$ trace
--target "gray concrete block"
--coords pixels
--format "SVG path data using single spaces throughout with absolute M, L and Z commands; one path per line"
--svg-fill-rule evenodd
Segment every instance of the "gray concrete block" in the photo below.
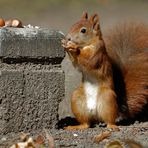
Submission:
M 64 98 L 65 90 L 65 80 L 64 73 L 61 69 L 61 62 L 65 56 L 65 52 L 61 46 L 61 40 L 63 36 L 60 32 L 55 31 L 51 31 L 47 29 L 23 28 L 1 28 L 0 31 L 0 135 L 9 133 L 14 132 L 16 133 L 22 131 L 27 132 L 31 132 L 40 131 L 44 128 L 55 128 L 58 121 L 58 110 L 60 101 Z
M 11 131 L 18 131 L 20 128 L 22 124 L 23 117 L 22 113 L 24 105 L 23 107 L 24 100 L 23 93 L 23 91 L 24 85 L 23 87 L 24 82 L 23 77 L 23 73 L 20 71 L 18 71 L 14 70 L 10 71 L 2 70 L 4 71 L 0 71 L 0 133 L 7 133 Z
M 34 58 L 39 59 L 46 59 L 48 60 L 53 59 L 57 59 L 57 62 L 60 58 L 62 60 L 65 55 L 65 53 L 62 47 L 61 46 L 61 40 L 63 37 L 63 36 L 60 32 L 56 31 L 52 31 L 47 29 L 25 28 L 1 28 L 0 31 L 0 56 L 1 58 L 20 59 L 30 59 Z
M 11 132 L 15 132 L 26 131 L 24 132 L 39 131 L 45 128 L 55 128 L 55 126 L 58 121 L 58 110 L 59 102 L 63 99 L 64 95 L 64 74 L 62 70 L 57 68 L 53 68 L 52 70 L 39 70 L 31 71 L 25 70 L 21 71 L 13 70 L 1 70 L 0 81 L 0 134 L 6 134 Z
M 36 71 L 32 72 L 26 71 L 25 74 L 25 88 L 24 92 L 28 101 L 26 101 L 24 105 L 25 107 L 25 112 L 27 112 L 26 116 L 24 118 L 24 125 L 28 125 L 24 128 L 28 128 L 32 130 L 38 130 L 42 128 L 42 127 L 49 128 L 54 128 L 56 124 L 58 121 L 58 112 L 59 102 L 63 99 L 64 91 L 64 73 L 60 70 L 53 70 L 51 71 Z

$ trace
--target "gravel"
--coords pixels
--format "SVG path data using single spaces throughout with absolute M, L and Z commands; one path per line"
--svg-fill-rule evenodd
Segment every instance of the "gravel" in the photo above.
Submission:
M 110 143 L 114 141 L 115 143 L 119 143 L 124 146 L 123 147 L 127 148 L 130 147 L 128 143 L 130 143 L 127 141 L 134 142 L 141 144 L 141 147 L 146 148 L 148 147 L 148 122 L 135 122 L 135 123 L 128 126 L 119 126 L 120 130 L 121 131 L 112 131 L 110 137 L 103 140 L 99 143 L 95 143 L 93 139 L 95 138 L 93 137 L 105 131 L 109 131 L 108 130 L 107 128 L 98 126 L 98 125 L 93 128 L 91 128 L 83 130 L 72 131 L 68 131 L 61 129 L 47 129 L 52 137 L 54 138 L 55 148 L 68 148 L 66 147 L 75 148 L 99 148 L 97 147 L 103 148 L 107 146 Z M 19 133 L 9 133 L 8 135 L 4 136 L 1 135 L 0 138 L 0 148 L 6 148 L 11 146 L 19 141 Z M 32 135 L 34 137 L 38 135 L 44 135 L 44 132 L 40 133 L 30 133 L 30 135 Z

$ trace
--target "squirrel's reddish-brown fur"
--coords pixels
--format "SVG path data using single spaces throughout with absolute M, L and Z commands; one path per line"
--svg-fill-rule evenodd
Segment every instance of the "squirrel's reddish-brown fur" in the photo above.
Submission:
M 69 55 L 72 62 L 82 73 L 82 82 L 80 86 L 75 90 L 73 94 L 71 103 L 73 112 L 80 125 L 76 126 L 70 126 L 66 129 L 81 129 L 88 128 L 92 121 L 104 121 L 109 128 L 117 128 L 115 124 L 116 119 L 121 115 L 126 118 L 134 117 L 143 110 L 144 106 L 148 103 L 148 44 L 148 27 L 144 25 L 140 25 L 130 24 L 119 25 L 116 29 L 110 30 L 109 35 L 105 35 L 105 43 L 100 29 L 99 18 L 97 14 L 92 15 L 89 19 L 87 13 L 84 13 L 80 21 L 73 25 L 65 39 L 63 41 L 63 46 Z
M 115 75 L 114 80 L 115 87 L 118 100 L 118 104 L 121 105 L 121 112 L 124 110 L 126 112 L 125 117 L 127 118 L 132 117 L 136 117 L 137 113 L 138 115 L 148 103 L 148 25 L 146 25 L 138 23 L 130 22 L 132 23 L 128 23 L 120 24 L 108 32 L 108 33 L 105 37 L 106 44 L 107 48 L 107 51 L 113 61 L 115 69 L 114 74 Z M 121 76 L 121 80 L 116 80 L 119 78 L 119 74 Z M 146 110 L 148 111 L 148 107 Z M 123 105 L 123 109 L 122 108 Z

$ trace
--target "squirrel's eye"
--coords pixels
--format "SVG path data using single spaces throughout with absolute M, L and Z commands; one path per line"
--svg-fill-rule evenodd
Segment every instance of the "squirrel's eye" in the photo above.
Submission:
M 82 33 L 86 33 L 86 28 L 82 28 L 80 32 Z

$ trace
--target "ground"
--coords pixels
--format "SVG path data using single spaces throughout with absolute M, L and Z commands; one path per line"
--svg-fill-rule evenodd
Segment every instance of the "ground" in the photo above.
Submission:
M 120 131 L 112 131 L 110 137 L 106 138 L 100 142 L 99 143 L 95 143 L 94 140 L 94 136 L 98 135 L 103 132 L 105 131 L 109 131 L 108 129 L 102 126 L 101 128 L 100 125 L 96 125 L 94 128 L 90 128 L 85 130 L 72 131 L 68 131 L 61 129 L 47 129 L 47 130 L 50 134 L 53 137 L 54 141 L 55 148 L 62 148 L 69 147 L 74 148 L 72 147 L 81 148 L 98 148 L 98 147 L 102 148 L 114 141 L 117 141 L 114 143 L 119 143 L 117 142 L 118 140 L 121 145 L 124 145 L 124 147 L 128 147 L 128 142 L 125 141 L 127 140 L 131 140 L 132 142 L 134 141 L 141 145 L 141 147 L 146 148 L 148 147 L 148 122 L 140 122 L 136 121 L 136 122 L 128 126 L 118 126 L 120 127 Z M 19 141 L 20 141 L 19 136 L 19 134 L 11 133 L 10 133 L 6 136 L 0 136 L 0 148 L 6 148 L 11 146 Z M 41 135 L 45 135 L 41 131 L 39 134 L 31 133 L 35 136 L 34 137 L 40 134 Z M 132 147 L 130 148 L 134 148 L 136 147 Z

